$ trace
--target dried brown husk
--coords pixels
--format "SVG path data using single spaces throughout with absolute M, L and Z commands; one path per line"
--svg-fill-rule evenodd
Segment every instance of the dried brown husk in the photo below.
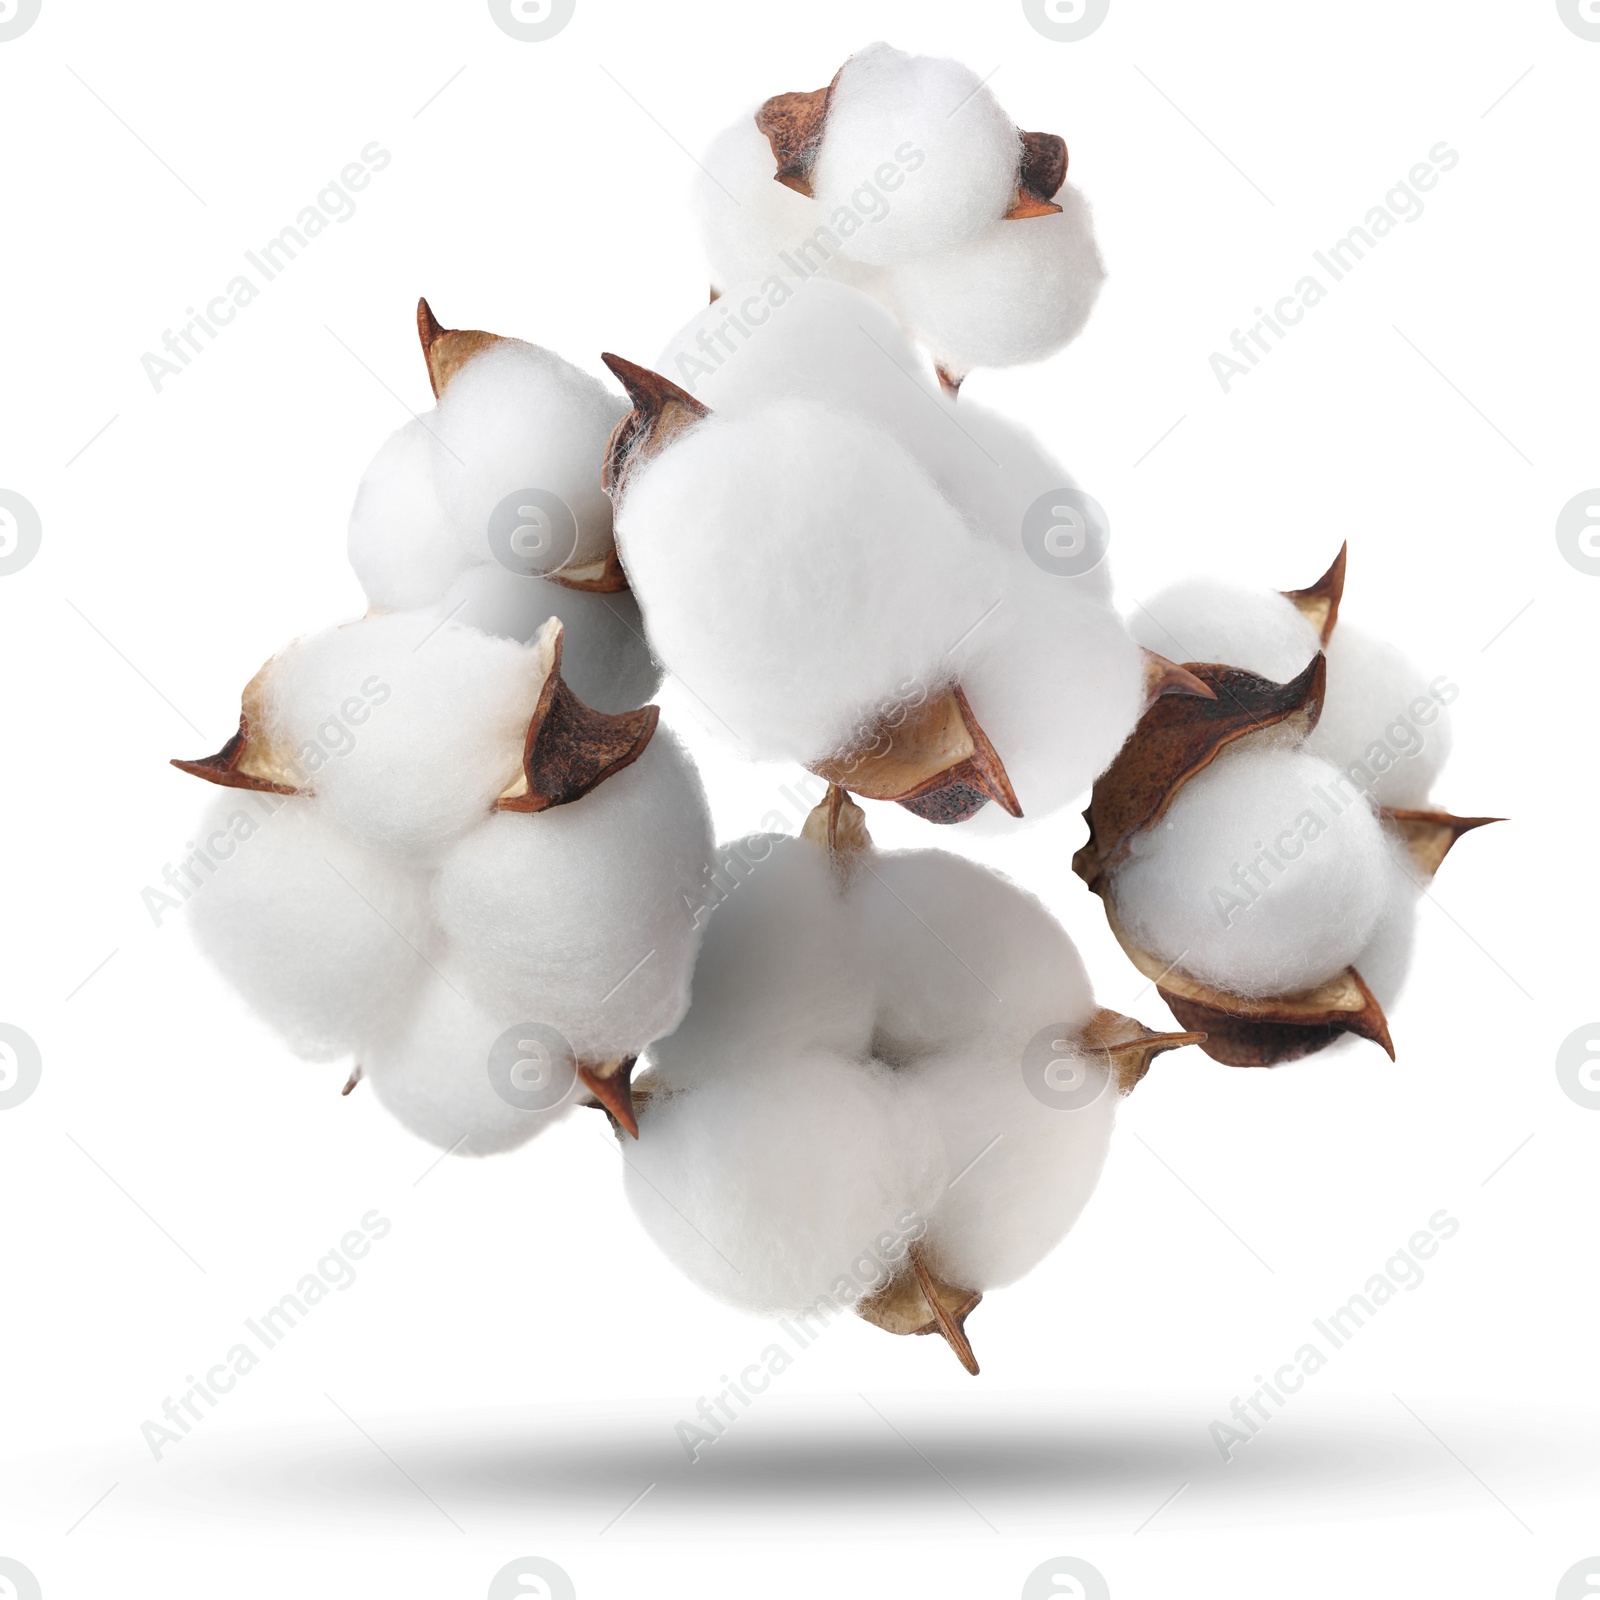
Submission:
M 1326 687 L 1326 657 L 1320 653 L 1297 678 L 1282 686 L 1225 665 L 1189 663 L 1188 669 L 1215 689 L 1214 701 L 1162 699 L 1150 706 L 1116 759 L 1096 783 L 1085 818 L 1090 839 L 1074 858 L 1074 870 L 1102 899 L 1110 927 L 1132 962 L 1155 986 L 1183 1027 L 1204 1031 L 1203 1050 L 1222 1063 L 1242 1067 L 1270 1067 L 1314 1053 L 1348 1032 L 1378 1044 L 1393 1058 L 1395 1053 L 1383 1009 L 1354 965 L 1306 991 L 1286 996 L 1246 997 L 1200 982 L 1140 946 L 1119 921 L 1109 874 L 1127 855 L 1134 837 L 1161 820 L 1183 786 L 1231 744 L 1246 739 L 1284 739 L 1300 744 L 1316 725 Z M 1498 819 L 1457 817 L 1443 811 L 1390 808 L 1380 814 L 1404 841 L 1420 878 L 1429 879 L 1463 833 Z M 1285 593 L 1327 646 L 1337 624 L 1347 570 L 1347 544 L 1314 585 Z
M 565 628 L 558 618 L 550 618 L 532 642 L 542 686 L 526 732 L 520 758 L 507 759 L 518 771 L 494 803 L 495 810 L 532 813 L 578 800 L 641 756 L 657 726 L 660 708 L 652 705 L 624 713 L 599 712 L 579 699 L 562 678 L 560 668 Z M 173 759 L 172 766 L 217 785 L 292 795 L 312 794 L 290 752 L 272 741 L 265 707 L 276 657 L 265 664 L 243 691 L 239 729 L 216 754 L 198 759 Z

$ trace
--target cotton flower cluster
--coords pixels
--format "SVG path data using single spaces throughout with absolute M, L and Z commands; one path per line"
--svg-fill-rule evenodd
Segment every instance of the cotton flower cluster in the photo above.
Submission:
M 599 482 L 606 441 L 625 405 L 555 355 L 516 341 L 441 329 L 423 305 L 419 324 L 439 407 L 394 435 L 365 474 L 350 525 L 350 554 L 373 607 L 365 619 L 300 638 L 271 660 L 245 690 L 239 733 L 214 757 L 176 764 L 223 787 L 204 835 L 235 841 L 194 902 L 191 922 L 201 948 L 298 1055 L 318 1061 L 351 1057 L 385 1106 L 423 1138 L 466 1155 L 511 1149 L 587 1098 L 633 1126 L 627 1083 L 635 1057 L 683 1015 L 700 934 L 693 908 L 712 848 L 707 808 L 693 764 L 644 699 L 658 678 L 612 544 L 610 504 Z
M 653 1049 L 640 1112 L 640 1144 L 628 1154 L 628 1194 L 646 1229 L 682 1270 L 710 1292 L 749 1310 L 779 1313 L 871 1302 L 915 1264 L 960 1307 L 1032 1269 L 1070 1229 L 1092 1192 L 1105 1157 L 1118 1101 L 1118 1063 L 1095 1029 L 1104 1018 L 1070 939 L 1034 898 L 985 868 L 942 851 L 875 852 L 859 832 L 860 812 L 849 806 L 857 833 L 848 854 L 831 853 L 814 837 L 753 836 L 734 847 L 751 867 L 748 879 L 712 919 L 697 971 L 694 1002 L 679 1029 Z
M 936 821 L 961 821 L 990 799 L 1011 816 L 1043 817 L 1082 794 L 1122 743 L 1145 701 L 1145 660 L 1111 605 L 1105 528 L 1097 508 L 1028 433 L 1001 417 L 939 394 L 891 318 L 856 288 L 817 279 L 788 285 L 742 285 L 696 316 L 659 358 L 665 378 L 614 362 L 636 398 L 635 422 L 619 434 L 612 469 L 619 548 L 658 654 L 703 709 L 708 727 L 756 758 L 797 760 L 858 792 L 898 800 Z
M 554 614 L 568 626 L 563 670 L 576 693 L 600 710 L 619 711 L 644 704 L 659 684 L 638 610 L 616 563 L 609 503 L 598 476 L 609 434 L 628 406 L 595 379 L 542 347 L 475 331 L 442 329 L 424 300 L 418 320 L 438 405 L 405 425 L 384 444 L 362 477 L 348 527 L 349 558 L 374 612 L 424 611 L 525 643 Z
M 976 73 L 954 61 L 911 55 L 878 42 L 850 57 L 825 91 L 776 95 L 717 137 L 703 162 L 695 200 L 715 288 L 726 293 L 743 282 L 819 274 L 854 285 L 878 297 L 926 347 L 952 388 L 973 368 L 1040 361 L 1081 332 L 1105 276 L 1085 199 L 1065 181 L 1067 147 L 1054 135 L 1021 132 Z
M 1410 959 L 1416 896 L 1456 836 L 1481 822 L 1430 809 L 1429 795 L 1450 747 L 1449 705 L 1458 692 L 1445 676 L 1430 679 L 1391 646 L 1340 621 L 1345 553 L 1314 589 L 1286 595 L 1197 580 L 1176 584 L 1141 608 L 1132 622 L 1136 637 L 1178 654 L 1240 709 L 1236 717 L 1207 708 L 1189 729 L 1147 718 L 1097 792 L 1089 817 L 1098 835 L 1080 868 L 1103 896 L 1126 945 L 1159 972 L 1179 1018 L 1201 1027 L 1207 1005 L 1302 1034 L 1241 1043 L 1213 1025 L 1211 1053 L 1263 1050 L 1302 1054 L 1345 1031 L 1359 1031 L 1390 1047 L 1383 1009 L 1396 999 Z

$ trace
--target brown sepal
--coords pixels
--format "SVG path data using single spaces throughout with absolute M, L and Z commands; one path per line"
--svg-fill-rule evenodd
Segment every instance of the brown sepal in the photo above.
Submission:
M 217 753 L 198 759 L 172 759 L 170 764 L 180 770 L 220 786 L 290 795 L 303 793 L 296 780 L 301 776 L 289 758 L 265 739 L 265 680 L 272 664 L 269 659 L 246 686 L 242 696 L 238 730 Z
M 638 1058 L 628 1057 L 618 1061 L 595 1063 L 580 1062 L 577 1066 L 577 1076 L 592 1095 L 596 1104 L 605 1111 L 615 1127 L 620 1127 L 636 1140 L 639 1136 L 630 1076 Z
M 1145 695 L 1143 709 L 1147 710 L 1160 697 L 1170 695 L 1184 695 L 1215 700 L 1216 692 L 1207 682 L 1184 667 L 1144 647 L 1139 647 L 1143 662 Z
M 828 795 L 807 815 L 800 836 L 826 848 L 836 871 L 842 881 L 848 882 L 858 857 L 872 849 L 872 841 L 866 826 L 865 813 L 838 784 L 830 784 Z
M 892 722 L 888 713 L 853 751 L 811 768 L 823 779 L 862 796 L 897 802 L 925 820 L 943 824 L 964 821 L 992 799 L 1015 818 L 1023 813 L 1001 759 L 983 731 L 959 685 L 953 685 L 929 696 L 917 711 Z
M 782 93 L 771 97 L 758 108 L 754 118 L 757 127 L 768 140 L 776 163 L 775 180 L 807 198 L 812 196 L 811 169 L 823 135 L 834 86 L 837 82 L 837 73 L 833 82 L 823 89 Z
M 947 1341 L 965 1370 L 976 1377 L 980 1370 L 965 1331 L 965 1321 L 982 1299 L 981 1291 L 963 1289 L 943 1282 L 928 1269 L 916 1242 L 908 1250 L 908 1267 L 895 1275 L 884 1288 L 856 1305 L 857 1314 L 874 1325 L 897 1335 L 938 1334 Z
M 1002 220 L 1017 220 L 1057 213 L 1063 209 L 1051 200 L 1065 181 L 1068 164 L 1068 152 L 1065 142 L 1058 135 L 1034 132 L 1020 132 L 1022 151 L 1017 192 Z
M 1214 693 L 1209 699 L 1192 694 L 1163 694 L 1153 701 L 1116 757 L 1094 785 L 1088 810 L 1089 841 L 1074 857 L 1073 868 L 1091 888 L 1127 855 L 1133 835 L 1161 820 L 1182 785 L 1211 763 L 1224 748 L 1241 739 L 1277 730 L 1278 734 L 1308 734 L 1320 714 L 1326 679 L 1326 659 L 1320 652 L 1301 674 L 1286 684 L 1276 684 L 1234 667 L 1191 662 L 1186 669 Z
M 942 365 L 936 362 L 935 371 L 941 390 L 952 401 L 958 398 L 965 374 L 955 374 Z
M 419 336 L 428 370 L 431 387 L 436 398 L 440 397 L 454 376 L 466 362 L 483 350 L 503 340 L 503 336 L 479 330 L 449 330 L 439 323 L 426 299 L 418 301 L 417 320 Z
M 1453 846 L 1462 835 L 1479 827 L 1507 819 L 1494 817 L 1460 817 L 1438 810 L 1399 808 L 1385 808 L 1380 814 L 1394 826 L 1404 839 L 1412 861 L 1423 879 L 1431 879 Z
M 1120 1094 L 1125 1096 L 1144 1078 L 1155 1055 L 1188 1045 L 1204 1043 L 1207 1037 L 1204 1031 L 1171 1033 L 1152 1031 L 1135 1019 L 1102 1007 L 1078 1035 L 1079 1045 L 1106 1053 Z
M 614 543 L 604 557 L 582 566 L 564 568 L 543 574 L 546 580 L 566 588 L 593 593 L 614 593 L 629 589 L 629 582 Z
M 608 444 L 600 482 L 615 506 L 620 506 L 628 474 L 632 468 L 653 458 L 680 433 L 711 414 L 709 408 L 664 376 L 608 352 L 600 357 L 624 387 L 634 409 L 616 424 Z
M 532 641 L 547 669 L 526 736 L 521 772 L 495 802 L 495 810 L 530 813 L 577 800 L 638 759 L 648 744 L 659 720 L 659 707 L 652 705 L 617 715 L 596 710 L 583 703 L 563 681 L 560 670 L 564 628 L 559 618 L 550 618 Z
M 1345 582 L 1348 544 L 1344 543 L 1328 570 L 1309 588 L 1283 593 L 1318 631 L 1321 644 L 1327 646 L 1337 622 Z
M 341 1091 L 342 1096 L 349 1096 L 364 1077 L 364 1067 L 358 1062 L 352 1069 Z

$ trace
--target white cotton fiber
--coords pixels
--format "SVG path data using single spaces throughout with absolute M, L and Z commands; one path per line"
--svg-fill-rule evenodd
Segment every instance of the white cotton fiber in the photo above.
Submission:
M 459 978 L 445 965 L 423 968 L 414 998 L 361 1051 L 364 1077 L 384 1107 L 414 1134 L 439 1148 L 458 1155 L 481 1156 L 512 1150 L 561 1119 L 586 1093 L 575 1080 L 565 1099 L 550 1110 L 525 1110 L 498 1094 L 490 1075 L 491 1051 L 510 1024 L 481 1010 L 467 998 Z
M 1107 275 L 1095 241 L 1088 204 L 1078 189 L 1067 183 L 1054 198 L 1062 211 L 1038 217 L 997 221 L 972 240 L 895 268 L 884 286 L 884 295 L 941 366 L 957 377 L 977 367 L 1003 367 L 1038 361 L 1059 351 L 1082 331 Z
M 1142 657 L 1117 614 L 1098 598 L 1073 594 L 1075 580 L 1046 572 L 1023 559 L 1012 563 L 1002 604 L 964 645 L 960 677 L 972 711 L 1004 763 L 1027 823 L 1048 815 L 1086 793 L 1123 744 L 1141 714 L 1145 694 Z M 991 803 L 966 825 L 985 832 L 1004 831 L 1019 824 Z
M 755 124 L 753 109 L 716 137 L 702 159 L 693 183 L 692 200 L 713 284 L 722 290 L 749 279 L 761 282 L 774 277 L 816 272 L 864 283 L 872 276 L 871 270 L 846 258 L 817 203 L 775 180 L 776 162 L 769 141 Z
M 814 278 L 803 281 L 742 281 L 700 311 L 667 342 L 656 368 L 719 414 L 743 414 L 781 397 L 814 401 L 867 417 L 900 439 L 920 459 L 936 458 L 960 440 L 949 406 L 928 376 L 925 364 L 892 316 L 871 296 L 845 284 Z
M 654 1047 L 651 1058 L 665 1081 L 686 1089 L 730 1072 L 758 1072 L 769 1051 L 774 1062 L 786 1054 L 817 1052 L 853 1057 L 866 1055 L 874 1030 L 874 991 L 857 917 L 846 903 L 826 852 L 810 839 L 757 834 L 717 848 L 714 867 L 701 898 L 711 908 L 694 977 L 693 1005 L 674 1033 Z
M 515 340 L 502 340 L 472 357 L 453 377 L 439 402 L 433 425 L 443 453 L 438 468 L 440 493 L 456 535 L 472 561 L 494 559 L 489 537 L 491 513 L 509 494 L 534 488 L 558 496 L 576 520 L 576 547 L 567 564 L 580 565 L 603 557 L 610 547 L 611 507 L 599 483 L 609 432 L 628 410 L 627 402 L 551 351 Z
M 498 637 L 529 644 L 549 617 L 559 616 L 564 625 L 562 676 L 578 698 L 599 711 L 620 712 L 647 704 L 659 686 L 662 673 L 650 654 L 638 605 L 630 590 L 602 593 L 576 590 L 494 564 L 471 566 L 455 581 L 433 609 L 435 615 Z
M 1414 950 L 1418 904 L 1423 886 L 1408 850 L 1398 831 L 1386 825 L 1385 832 L 1388 849 L 1388 896 L 1385 908 L 1366 944 L 1352 962 L 1385 1011 L 1397 1000 L 1408 974 Z
M 389 437 L 363 475 L 350 517 L 348 532 L 348 557 L 371 605 L 383 611 L 417 609 L 434 601 L 466 566 L 468 558 L 459 541 L 451 536 L 446 512 L 438 493 L 435 468 L 444 453 L 426 418 L 415 418 Z
M 906 261 L 959 244 L 1002 217 L 1015 195 L 1021 156 L 1021 137 L 1013 122 L 973 71 L 954 61 L 908 54 L 877 42 L 849 59 L 837 78 L 812 173 L 812 190 L 824 219 L 867 218 L 844 242 L 845 252 L 855 260 L 880 265 Z
M 1389 898 L 1388 846 L 1377 816 L 1355 788 L 1328 764 L 1298 750 L 1249 745 L 1226 751 L 1181 789 L 1162 822 L 1134 839 L 1132 856 L 1115 871 L 1114 901 L 1125 928 L 1142 946 L 1203 981 L 1245 996 L 1297 993 L 1331 977 L 1356 958 L 1372 934 Z
M 912 1233 L 945 1186 L 942 1156 L 922 1097 L 884 1066 L 820 1053 L 775 1054 L 769 1045 L 752 1043 L 745 1075 L 731 1074 L 683 1092 L 650 1097 L 639 1110 L 640 1140 L 625 1151 L 627 1195 L 646 1231 L 685 1274 L 709 1292 L 747 1310 L 771 1313 L 800 1311 L 826 1296 L 846 1307 L 886 1282 Z
M 1327 691 L 1321 716 L 1306 748 L 1347 772 L 1367 789 L 1377 806 L 1423 808 L 1451 747 L 1449 703 L 1460 692 L 1446 676 L 1429 679 L 1396 648 L 1340 621 L 1328 645 Z
M 713 849 L 709 818 L 696 773 L 672 734 L 659 726 L 640 758 L 577 802 L 532 815 L 501 813 L 487 820 L 443 857 L 434 894 L 437 922 L 461 978 L 476 999 L 494 1012 L 556 1028 L 582 1060 L 597 1062 L 633 1055 L 676 1025 L 688 1004 L 689 985 L 700 934 L 693 917 Z
M 1108 1058 L 1101 1052 L 1061 1050 L 1053 1058 L 1061 1082 L 1073 1082 L 1072 1072 L 1081 1073 L 1081 1104 L 1048 1104 L 1030 1091 L 1017 1050 L 992 1045 L 928 1057 L 912 1073 L 927 1098 L 944 1144 L 952 1180 L 934 1213 L 926 1243 L 931 1267 L 944 1281 L 985 1291 L 1011 1283 L 1036 1266 L 1069 1232 L 1097 1185 L 1108 1150 L 1119 1101 Z
M 1099 1178 L 1119 1099 L 1104 1055 L 1079 1055 L 1087 1094 L 1072 1106 L 1049 1102 L 1031 1088 L 1024 1060 L 1038 1033 L 1075 1039 L 1097 1010 L 1087 973 L 1067 934 L 1034 897 L 995 873 L 961 857 L 931 850 L 877 855 L 852 881 L 849 901 L 860 914 L 862 943 L 869 953 L 878 992 L 873 1049 L 923 1091 L 940 1131 L 952 1180 L 931 1216 L 927 1244 L 936 1271 L 948 1281 L 983 1290 L 1011 1282 L 1038 1263 L 1070 1229 Z
M 1173 661 L 1223 663 L 1278 683 L 1288 682 L 1302 671 L 1320 649 L 1317 631 L 1292 602 L 1276 591 L 1245 588 L 1195 577 L 1170 586 L 1133 610 L 1128 625 L 1139 644 Z M 1334 676 L 1330 659 L 1329 688 Z
M 493 803 L 519 772 L 526 732 L 543 680 L 534 650 L 420 613 L 406 613 L 359 621 L 298 640 L 275 658 L 268 673 L 267 736 L 292 754 L 323 816 L 374 851 L 415 862 L 428 861 L 463 832 L 488 817 Z
M 314 1060 L 333 1060 L 356 1049 L 362 1039 L 406 1001 L 415 985 L 427 937 L 428 887 L 425 875 L 369 854 L 319 816 L 316 801 L 224 789 L 209 806 L 196 836 L 201 881 L 186 906 L 196 944 L 261 1017 L 283 1035 L 297 1055 Z
M 859 939 L 876 987 L 873 1051 L 895 1066 L 914 1069 L 925 1057 L 963 1048 L 999 1048 L 1012 1054 L 1020 1075 L 1023 1046 L 1046 1024 L 1064 1024 L 1076 1031 L 1096 1010 L 1088 976 L 1071 941 L 1038 900 L 988 868 L 943 850 L 873 853 L 852 876 L 847 903 L 857 922 Z
M 778 401 L 754 413 L 703 420 L 632 477 L 617 528 L 622 551 L 658 654 L 705 709 L 709 726 L 737 739 L 750 756 L 815 762 L 851 745 L 863 727 L 904 700 L 914 686 L 937 687 L 948 678 L 947 658 L 999 594 L 997 560 L 892 438 L 862 421 L 801 401 Z

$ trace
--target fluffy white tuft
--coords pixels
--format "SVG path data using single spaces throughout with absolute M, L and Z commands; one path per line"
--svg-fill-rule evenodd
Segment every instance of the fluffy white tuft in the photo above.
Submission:
M 869 219 L 843 240 L 843 251 L 855 260 L 880 265 L 906 261 L 959 244 L 1001 218 L 1014 197 L 1021 156 L 1020 135 L 1012 121 L 974 72 L 953 60 L 908 55 L 880 41 L 852 56 L 838 74 L 811 176 L 819 223 L 844 217 Z M 870 190 L 872 202 L 864 207 L 858 197 Z M 886 183 L 881 168 L 895 175 Z
M 444 967 L 424 970 L 418 995 L 362 1052 L 364 1075 L 383 1106 L 413 1133 L 437 1147 L 459 1155 L 484 1156 L 514 1149 L 565 1116 L 584 1092 L 576 1085 L 561 1104 L 547 1111 L 526 1111 L 511 1104 L 496 1091 L 490 1076 L 491 1050 L 509 1024 L 482 1010 L 464 996 L 461 980 Z
M 1163 821 L 1135 839 L 1132 857 L 1115 871 L 1115 906 L 1129 932 L 1146 948 L 1203 981 L 1247 996 L 1297 993 L 1333 976 L 1356 958 L 1372 935 L 1389 897 L 1388 843 L 1375 812 L 1330 765 L 1306 753 L 1258 745 L 1225 752 L 1181 789 Z
M 428 893 L 426 875 L 369 854 L 318 816 L 315 801 L 224 791 L 205 812 L 197 839 L 217 866 L 188 901 L 187 918 L 198 946 L 251 1006 L 303 1059 L 330 1060 L 353 1052 L 365 1037 L 404 1004 L 416 984 L 427 929 Z
M 958 513 L 890 436 L 860 420 L 803 401 L 777 401 L 750 415 L 708 418 L 675 442 L 631 481 L 617 530 L 624 558 L 658 653 L 726 734 L 731 731 L 750 755 L 814 762 L 848 746 L 861 729 L 914 691 L 936 688 L 950 677 L 946 659 L 998 594 L 998 565 Z
M 625 401 L 549 350 L 507 339 L 478 353 L 456 373 L 439 402 L 433 427 L 442 451 L 436 459 L 441 496 L 456 535 L 472 561 L 492 560 L 489 532 L 491 513 L 507 495 L 533 487 L 560 496 L 577 521 L 577 543 L 572 562 L 578 565 L 604 556 L 610 545 L 611 508 L 598 480 L 611 429 L 629 409 Z
M 1141 645 L 1175 661 L 1225 664 L 1277 683 L 1290 681 L 1303 670 L 1320 649 L 1317 632 L 1291 601 L 1275 591 L 1246 588 L 1195 577 L 1172 585 L 1135 609 L 1129 619 L 1130 630 Z
M 1327 691 L 1321 716 L 1306 748 L 1348 773 L 1367 788 L 1376 805 L 1403 808 L 1424 806 L 1452 745 L 1447 697 L 1453 700 L 1457 691 L 1447 678 L 1428 679 L 1399 649 L 1340 621 L 1329 641 Z
M 1083 330 L 1106 275 L 1093 232 L 1089 206 L 1078 189 L 1065 184 L 1054 198 L 1063 210 L 1043 217 L 997 221 L 972 240 L 897 267 L 890 274 L 884 290 L 887 299 L 945 369 L 958 377 L 977 367 L 1003 367 L 1039 361 L 1059 351 Z
M 427 605 L 443 593 L 467 564 L 468 556 L 450 532 L 434 474 L 443 450 L 424 419 L 414 418 L 388 439 L 365 471 L 357 492 L 348 527 L 348 557 L 371 605 L 382 610 L 411 610 Z
M 373 851 L 425 863 L 470 827 L 488 818 L 493 802 L 519 770 L 526 732 L 543 679 L 534 650 L 420 613 L 405 613 L 359 621 L 298 640 L 275 658 L 269 675 L 268 732 L 273 741 L 294 753 L 324 816 Z
M 434 893 L 438 922 L 463 984 L 489 1010 L 558 1029 L 582 1060 L 603 1061 L 633 1055 L 677 1024 L 688 1004 L 689 985 L 700 934 L 694 915 L 713 847 L 708 812 L 695 770 L 672 735 L 659 727 L 641 757 L 577 802 L 532 815 L 500 813 L 476 828 L 442 860 Z

